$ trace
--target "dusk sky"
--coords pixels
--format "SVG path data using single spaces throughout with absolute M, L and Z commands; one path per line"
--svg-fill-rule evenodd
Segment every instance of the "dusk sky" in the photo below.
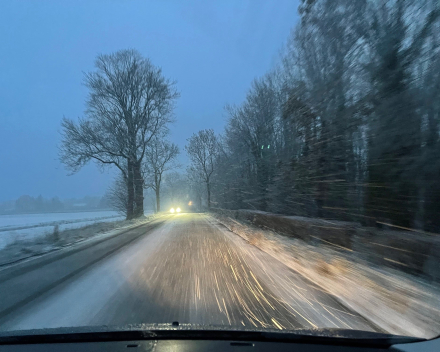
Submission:
M 83 115 L 87 90 L 82 84 L 83 72 L 94 70 L 94 61 L 97 55 L 111 53 L 121 49 L 134 48 L 162 68 L 165 76 L 177 81 L 177 88 L 181 95 L 175 111 L 176 123 L 172 126 L 170 139 L 181 147 L 181 162 L 185 163 L 184 146 L 191 134 L 201 129 L 212 128 L 218 133 L 222 133 L 226 119 L 224 105 L 242 102 L 253 79 L 263 75 L 275 64 L 279 53 L 298 17 L 297 13 L 298 1 L 291 0 L 263 1 L 144 1 L 90 1 L 3 1 L 0 13 L 0 29 L 2 40 L 0 55 L 1 74 L 0 83 L 0 201 L 14 199 L 24 194 L 48 197 L 57 196 L 61 198 L 103 195 L 115 175 L 111 170 L 101 171 L 93 162 L 71 177 L 58 159 L 58 146 L 60 139 L 60 123 L 63 116 L 75 119 Z

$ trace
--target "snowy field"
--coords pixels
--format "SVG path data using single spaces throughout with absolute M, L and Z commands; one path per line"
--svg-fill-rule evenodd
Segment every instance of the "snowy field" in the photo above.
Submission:
M 53 232 L 55 224 L 59 226 L 59 232 L 68 229 L 78 228 L 98 222 L 107 222 L 124 220 L 124 217 L 114 211 L 97 211 L 95 212 L 83 212 L 61 213 L 29 214 L 0 215 L 0 249 L 15 241 L 33 239 Z

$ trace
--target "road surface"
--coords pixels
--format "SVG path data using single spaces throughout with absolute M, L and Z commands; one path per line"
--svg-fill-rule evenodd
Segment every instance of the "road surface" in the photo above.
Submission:
M 0 330 L 9 330 L 76 326 L 115 325 L 146 323 L 169 323 L 173 322 L 259 328 L 296 329 L 300 328 L 333 327 L 375 331 L 374 327 L 362 317 L 337 302 L 333 297 L 285 266 L 274 258 L 256 248 L 228 230 L 207 214 L 177 214 L 163 217 L 114 237 L 69 252 L 63 255 L 57 254 L 45 261 L 40 258 L 17 267 L 7 268 L 0 271 Z M 68 271 L 74 264 L 79 267 L 72 272 Z

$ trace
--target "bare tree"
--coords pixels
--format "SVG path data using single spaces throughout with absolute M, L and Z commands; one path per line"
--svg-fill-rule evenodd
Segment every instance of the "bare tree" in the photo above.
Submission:
M 160 212 L 161 208 L 160 204 L 161 200 L 160 193 L 163 173 L 179 166 L 176 161 L 176 157 L 178 156 L 179 152 L 177 145 L 163 140 L 159 137 L 155 137 L 151 144 L 147 147 L 145 154 L 145 160 L 143 165 L 145 177 L 145 187 L 153 189 L 155 191 L 156 199 L 156 211 Z
M 370 116 L 369 135 L 369 143 L 368 188 L 366 205 L 368 214 L 378 220 L 395 223 L 405 227 L 415 226 L 415 220 L 420 201 L 420 157 L 423 152 L 422 126 L 424 117 L 418 112 L 420 108 L 414 94 L 415 90 L 413 82 L 419 79 L 418 75 L 411 79 L 412 69 L 422 53 L 422 48 L 429 39 L 439 15 L 439 10 L 430 10 L 424 18 L 420 17 L 416 28 L 410 28 L 405 22 L 405 17 L 413 15 L 413 4 L 409 2 L 396 2 L 395 6 L 383 6 L 373 10 L 373 20 L 375 24 L 369 32 L 367 37 L 374 60 L 368 67 L 373 89 L 372 104 L 375 112 Z M 428 61 L 427 57 L 422 59 Z
M 111 187 L 108 189 L 105 197 L 107 198 L 112 208 L 119 212 L 127 217 L 128 205 L 127 181 L 121 173 L 114 181 Z
M 262 79 L 254 81 L 244 103 L 238 107 L 227 106 L 226 110 L 230 117 L 226 129 L 226 137 L 225 139 L 228 149 L 241 158 L 240 165 L 248 170 L 243 170 L 253 182 L 255 180 L 255 186 L 251 189 L 244 191 L 247 195 L 245 203 L 253 207 L 264 210 L 268 210 L 268 206 L 267 187 L 273 178 L 274 162 L 277 158 L 276 154 L 277 146 L 276 130 L 279 124 L 279 107 L 277 103 L 276 95 L 271 81 L 271 77 L 268 75 Z
M 218 140 L 212 129 L 200 130 L 197 134 L 193 134 L 188 140 L 188 144 L 185 148 L 191 160 L 193 172 L 199 175 L 200 179 L 206 184 L 207 194 L 207 204 L 209 209 L 211 206 L 211 178 L 213 174 L 215 166 L 215 160 L 218 154 L 219 149 L 218 146 Z
M 74 173 L 91 160 L 95 161 L 102 165 L 114 165 L 120 170 L 127 181 L 127 219 L 143 215 L 143 197 L 144 181 L 142 175 L 141 167 L 147 147 L 155 136 L 167 128 L 167 124 L 172 121 L 172 113 L 175 99 L 179 96 L 174 87 L 175 83 L 164 77 L 160 68 L 153 66 L 150 61 L 135 50 L 122 50 L 110 55 L 99 55 L 95 63 L 96 71 L 85 75 L 85 84 L 89 89 L 89 96 L 87 103 L 86 117 L 81 119 L 77 122 L 64 118 L 62 124 L 62 144 L 60 150 L 60 159 Z

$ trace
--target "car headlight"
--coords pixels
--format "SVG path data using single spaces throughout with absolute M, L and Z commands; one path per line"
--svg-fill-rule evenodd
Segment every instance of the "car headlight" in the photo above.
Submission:
M 178 207 L 176 210 L 177 213 L 181 212 L 181 209 Z
M 170 210 L 170 213 L 174 213 L 175 211 L 174 207 L 173 209 L 172 207 Z

